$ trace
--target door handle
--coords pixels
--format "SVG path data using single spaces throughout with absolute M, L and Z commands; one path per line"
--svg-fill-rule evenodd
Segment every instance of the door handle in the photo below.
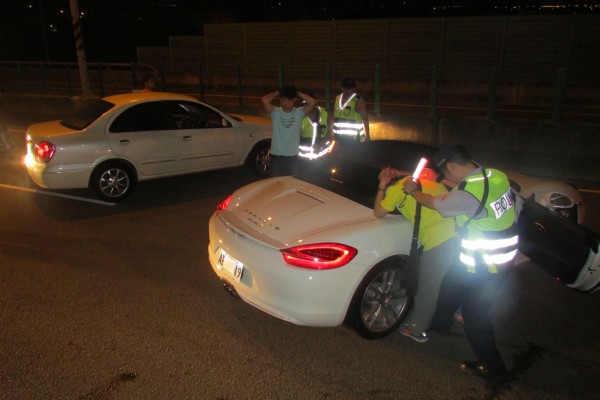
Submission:
M 181 141 L 190 141 L 192 140 L 192 136 L 182 136 L 181 139 Z
M 126 145 L 130 144 L 130 140 L 125 139 L 123 140 L 119 140 L 118 143 L 120 145 Z

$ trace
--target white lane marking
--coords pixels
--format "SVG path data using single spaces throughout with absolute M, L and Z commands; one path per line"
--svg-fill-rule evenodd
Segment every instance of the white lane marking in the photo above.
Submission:
M 582 192 L 596 194 L 600 194 L 600 190 L 588 189 L 578 189 L 579 192 Z
M 110 206 L 114 206 L 116 204 L 99 200 L 91 199 L 75 196 L 68 195 L 40 190 L 22 187 L 4 184 L 0 184 L 0 188 L 1 187 L 8 189 L 21 191 L 33 193 L 53 196 L 65 198 L 75 200 L 87 202 L 104 205 Z

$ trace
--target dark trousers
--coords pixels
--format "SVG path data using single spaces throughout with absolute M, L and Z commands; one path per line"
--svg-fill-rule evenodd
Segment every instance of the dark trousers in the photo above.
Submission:
M 271 170 L 270 175 L 271 177 L 292 175 L 293 176 L 297 175 L 298 171 L 298 162 L 299 156 L 282 156 L 270 154 L 270 164 Z
M 457 262 L 450 269 L 444 278 L 439 292 L 438 307 L 431 324 L 430 330 L 446 333 L 450 331 L 452 326 L 455 312 L 461 307 L 464 321 L 464 330 L 468 341 L 476 357 L 492 371 L 505 371 L 505 365 L 496 346 L 495 336 L 490 313 L 497 293 L 506 278 L 506 273 L 489 273 L 486 266 L 478 266 L 475 273 L 467 272 L 465 264 Z

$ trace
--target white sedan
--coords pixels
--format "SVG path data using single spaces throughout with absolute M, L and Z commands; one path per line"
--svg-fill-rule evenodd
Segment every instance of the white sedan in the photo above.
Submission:
M 372 207 L 381 167 L 388 165 L 405 170 L 413 170 L 422 156 L 430 157 L 436 149 L 413 143 L 390 141 L 374 141 L 336 151 L 332 155 L 310 162 L 300 177 L 280 177 L 254 182 L 236 191 L 221 204 L 210 219 L 208 254 L 211 265 L 227 291 L 269 314 L 296 324 L 321 327 L 333 327 L 345 322 L 365 338 L 376 339 L 393 332 L 400 324 L 410 309 L 412 300 L 406 289 L 407 265 L 413 228 L 411 224 L 401 215 L 390 215 L 380 219 L 374 218 Z M 522 251 L 558 279 L 577 290 L 592 291 L 600 284 L 598 249 L 598 235 L 538 203 L 532 198 L 522 199 L 525 206 L 520 216 Z M 539 238 L 535 232 L 539 228 L 550 235 L 549 241 Z M 552 229 L 548 221 L 557 226 L 570 226 L 569 230 Z M 570 254 L 555 254 L 557 249 Z M 567 259 L 568 265 L 560 264 Z
M 34 124 L 29 127 L 26 134 L 27 142 L 26 168 L 33 181 L 41 187 L 52 189 L 92 188 L 102 200 L 116 202 L 128 197 L 137 181 L 231 167 L 246 165 L 259 176 L 266 176 L 268 172 L 268 158 L 272 129 L 269 119 L 258 117 L 226 114 L 189 96 L 169 93 L 139 92 L 111 96 L 91 101 L 71 116 L 62 120 Z

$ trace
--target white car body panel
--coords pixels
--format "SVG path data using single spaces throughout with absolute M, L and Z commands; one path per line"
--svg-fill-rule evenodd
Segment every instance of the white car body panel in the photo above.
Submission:
M 111 96 L 104 99 L 116 105 L 81 131 L 68 128 L 55 121 L 32 124 L 26 132 L 33 144 L 27 148 L 26 165 L 29 175 L 36 184 L 44 188 L 57 189 L 84 188 L 88 187 L 93 169 L 102 162 L 113 159 L 125 161 L 136 168 L 137 180 L 143 180 L 243 165 L 247 157 L 257 143 L 271 138 L 272 132 L 270 120 L 264 118 L 249 116 L 235 116 L 249 122 L 242 122 L 190 96 L 167 93 L 133 93 Z M 228 126 L 216 129 L 188 129 L 134 132 L 110 133 L 109 127 L 116 117 L 131 106 L 147 101 L 159 101 L 172 100 L 195 102 L 213 110 L 221 116 Z M 36 160 L 33 147 L 42 141 L 49 141 L 57 147 L 54 157 L 47 163 Z
M 409 255 L 412 232 L 412 225 L 404 217 L 389 214 L 386 218 L 376 219 L 370 209 L 321 188 L 290 177 L 282 177 L 256 182 L 236 191 L 227 210 L 215 211 L 209 222 L 209 259 L 216 274 L 234 288 L 243 300 L 264 311 L 279 318 L 301 325 L 325 327 L 338 326 L 343 322 L 351 300 L 357 287 L 370 269 L 381 261 L 396 255 Z M 285 263 L 279 249 L 302 244 L 336 242 L 358 248 L 358 254 L 350 263 L 342 267 L 329 270 L 318 270 L 301 268 Z M 222 250 L 245 265 L 241 282 L 236 282 L 232 274 L 217 265 Z

